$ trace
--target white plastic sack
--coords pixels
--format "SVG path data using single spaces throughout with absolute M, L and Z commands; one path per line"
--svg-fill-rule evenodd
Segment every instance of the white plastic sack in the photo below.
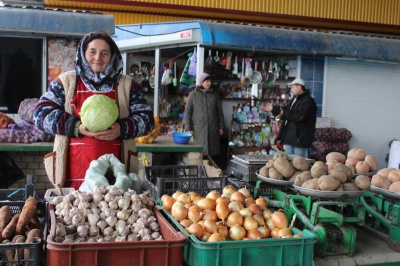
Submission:
M 118 160 L 113 154 L 105 154 L 97 159 L 92 161 L 85 175 L 85 179 L 78 190 L 87 192 L 91 191 L 97 186 L 103 186 L 109 189 L 113 185 L 126 191 L 129 189 L 133 189 L 139 192 L 141 185 L 139 177 L 133 173 L 127 174 L 125 169 L 125 165 Z M 105 176 L 109 168 L 111 170 L 116 180 L 114 184 L 110 184 Z
M 195 77 L 196 77 L 197 63 L 197 51 L 195 46 L 194 51 L 192 57 L 190 58 L 190 62 L 188 71 L 188 75 Z
M 399 169 L 400 165 L 400 141 L 396 140 L 394 140 L 391 145 L 390 148 L 389 154 L 388 167 L 391 168 Z

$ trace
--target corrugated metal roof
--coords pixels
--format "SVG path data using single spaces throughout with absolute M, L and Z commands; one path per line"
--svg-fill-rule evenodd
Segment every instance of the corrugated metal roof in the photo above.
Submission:
M 117 40 L 120 40 L 144 36 L 168 34 L 191 29 L 200 29 L 201 33 L 201 45 L 205 46 L 224 47 L 233 49 L 287 53 L 341 56 L 355 57 L 361 59 L 371 59 L 389 61 L 400 62 L 400 40 L 379 37 L 361 36 L 346 34 L 328 33 L 320 32 L 277 28 L 223 23 L 200 21 L 183 21 L 179 22 L 157 23 L 118 26 L 116 30 Z M 131 32 L 124 32 L 118 29 L 118 27 Z
M 102 30 L 112 35 L 115 33 L 114 23 L 114 17 L 111 15 L 104 15 L 99 13 L 66 11 L 57 9 L 56 10 L 52 10 L 40 7 L 27 6 L 23 7 L 11 6 L 6 5 L 4 6 L 0 6 L 0 33 L 5 32 L 18 33 L 22 32 L 27 33 L 38 33 L 46 35 L 57 35 L 80 36 L 92 31 Z

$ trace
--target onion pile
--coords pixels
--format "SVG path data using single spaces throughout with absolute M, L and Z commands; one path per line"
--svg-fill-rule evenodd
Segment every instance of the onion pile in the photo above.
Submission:
M 166 194 L 161 197 L 161 201 L 164 209 L 170 213 L 189 233 L 194 235 L 200 240 L 208 242 L 217 242 L 229 240 L 252 240 L 270 238 L 279 238 L 302 237 L 301 234 L 293 235 L 291 230 L 295 221 L 296 215 L 294 215 L 290 227 L 288 224 L 288 219 L 281 209 L 273 212 L 267 208 L 269 203 L 263 198 L 253 199 L 250 192 L 247 188 L 240 188 L 238 191 L 233 185 L 228 185 L 222 189 L 222 194 L 215 191 L 211 191 L 204 197 L 195 192 L 184 193 L 180 191 L 176 191 L 172 196 Z

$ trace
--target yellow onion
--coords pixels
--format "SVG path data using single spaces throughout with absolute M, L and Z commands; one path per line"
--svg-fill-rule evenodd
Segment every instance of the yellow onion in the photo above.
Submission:
M 177 199 L 177 201 L 180 201 L 184 203 L 185 204 L 189 203 L 190 202 L 191 202 L 190 196 L 188 194 L 184 193 L 183 193 L 179 195 Z
M 160 200 L 162 201 L 160 202 L 163 202 L 165 198 L 172 197 L 167 194 L 164 194 L 162 195 Z
M 207 241 L 208 242 L 217 242 L 226 241 L 225 237 L 219 233 L 215 233 L 211 234 Z
M 282 237 L 280 238 L 293 238 L 293 236 L 291 235 L 286 235 Z
M 253 214 L 258 214 L 258 215 L 262 214 L 262 211 L 260 207 L 256 204 L 251 204 L 248 206 L 248 210 L 249 209 L 251 210 Z
M 231 203 L 233 201 L 240 202 L 244 204 L 245 200 L 245 196 L 241 193 L 237 191 L 236 191 L 232 193 L 230 199 Z
M 163 208 L 167 211 L 171 212 L 172 207 L 176 201 L 171 197 L 167 196 L 169 197 L 164 198 L 164 201 L 162 203 Z
M 231 212 L 235 211 L 239 212 L 240 210 L 244 208 L 244 205 L 240 202 L 233 201 L 231 202 L 230 202 L 228 206 L 230 211 Z
M 214 210 L 208 209 L 202 211 L 202 218 L 203 220 L 207 220 L 207 219 L 211 220 L 215 222 L 217 222 L 218 218 L 217 214 Z
M 208 238 L 212 235 L 211 234 L 206 232 L 207 233 L 204 233 L 201 239 L 203 241 L 207 242 Z
M 193 206 L 196 206 L 191 202 L 187 203 L 184 205 L 187 209 L 188 209 Z
M 275 228 L 276 228 L 276 227 L 272 221 L 272 218 L 268 219 L 266 219 L 266 223 L 268 228 L 271 230 Z
M 276 227 L 280 229 L 288 227 L 288 220 L 285 214 L 281 211 L 275 211 L 274 213 L 273 211 L 271 218 L 273 223 Z
M 180 221 L 184 219 L 188 218 L 188 209 L 184 206 L 177 206 L 177 207 L 173 209 L 171 213 L 174 218 L 178 221 Z
M 244 217 L 249 216 L 253 216 L 253 214 L 250 209 L 246 208 L 244 208 L 240 210 L 239 213 Z
M 224 196 L 220 196 L 222 197 L 217 198 L 216 203 L 217 204 L 221 202 L 223 202 L 227 204 L 228 206 L 230 202 L 230 199 Z
M 279 230 L 278 233 L 278 238 L 281 238 L 287 235 L 292 235 L 292 233 L 290 229 L 288 228 L 283 228 Z
M 188 211 L 188 219 L 189 219 L 194 223 L 196 223 L 202 219 L 201 209 L 197 206 L 195 205 L 191 207 L 190 207 Z
M 260 215 L 256 214 L 255 213 L 252 217 L 257 221 L 259 226 L 264 226 L 265 224 L 264 218 Z
M 201 207 L 199 208 L 203 210 L 209 209 L 211 210 L 215 210 L 215 203 L 212 199 L 208 198 L 203 198 L 201 199 L 197 202 L 197 206 Z
M 229 237 L 233 240 L 241 240 L 246 237 L 246 231 L 242 226 L 238 225 L 233 225 L 229 230 Z
M 232 185 L 228 185 L 224 187 L 222 193 L 223 194 L 227 193 L 232 195 L 234 191 L 235 192 L 238 190 Z
M 245 206 L 247 207 L 251 204 L 255 204 L 255 200 L 253 198 L 249 197 L 250 198 L 246 198 L 245 201 Z
M 189 219 L 184 219 L 180 221 L 180 224 L 185 228 L 189 227 L 193 222 Z
M 250 191 L 245 187 L 240 189 L 237 191 L 243 194 L 245 198 L 247 198 L 251 197 Z
M 251 230 L 256 229 L 259 227 L 258 223 L 254 218 L 250 216 L 246 216 L 245 218 L 244 216 L 243 226 L 247 231 Z
M 242 226 L 243 224 L 243 218 L 240 214 L 239 212 L 231 212 L 228 217 L 227 220 L 227 224 L 230 228 L 231 227 L 234 225 L 238 225 Z
M 259 230 L 255 229 L 254 229 L 247 231 L 247 233 L 246 237 L 252 240 L 255 240 L 264 238 L 262 234 Z
M 172 199 L 173 197 L 176 201 L 180 195 L 183 194 L 185 194 L 181 191 L 177 190 L 176 192 L 172 194 Z
M 266 200 L 264 198 L 260 197 L 256 199 L 255 202 L 259 207 L 263 210 L 267 209 L 268 204 Z
M 257 228 L 258 232 L 259 230 L 263 236 L 263 238 L 268 238 L 270 233 L 270 230 L 265 226 L 261 226 Z
M 218 202 L 216 206 L 216 213 L 219 219 L 223 221 L 224 222 L 227 217 L 228 217 L 230 212 L 229 207 L 225 202 Z
M 265 220 L 269 219 L 270 217 L 271 219 L 272 213 L 269 209 L 265 209 L 264 211 L 263 209 L 263 213 L 262 215 Z
M 229 232 L 227 227 L 223 225 L 218 225 L 217 228 L 217 232 L 221 234 L 226 238 L 228 237 L 229 233 Z
M 215 222 L 211 220 L 204 220 L 203 225 L 204 228 L 206 232 L 210 233 L 212 234 L 217 232 L 217 226 Z
M 295 234 L 294 233 L 293 238 L 302 238 L 303 237 L 302 234 Z
M 203 197 L 201 195 L 194 191 L 190 191 L 189 193 L 188 191 L 189 198 L 190 196 L 190 198 L 192 202 L 194 198 L 197 197 Z
M 271 237 L 274 238 L 278 238 L 278 233 L 280 229 L 278 228 L 273 228 L 270 232 Z
M 171 208 L 171 213 L 174 212 L 174 209 L 180 206 L 184 206 L 185 205 L 181 202 L 179 201 L 175 201 L 177 202 L 174 202 Z
M 220 196 L 221 198 L 221 194 L 219 192 L 212 190 L 214 191 L 210 191 L 206 196 L 206 198 L 209 198 L 213 200 L 214 201 L 216 201 Z
M 202 199 L 204 198 L 200 195 L 196 196 L 194 196 L 192 200 L 193 205 L 194 204 L 196 204 Z
M 194 235 L 195 236 L 199 239 L 201 239 L 205 232 L 204 227 L 197 223 L 194 223 L 187 228 L 186 229 L 189 233 Z

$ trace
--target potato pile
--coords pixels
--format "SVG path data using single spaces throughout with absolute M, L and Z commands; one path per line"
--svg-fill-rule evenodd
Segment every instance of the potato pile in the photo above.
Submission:
M 357 176 L 355 179 L 352 179 L 353 175 L 351 170 L 349 167 L 342 163 L 337 162 L 333 167 L 333 168 L 329 170 L 329 165 L 321 161 L 316 161 L 313 165 L 309 171 L 304 172 L 295 179 L 295 185 L 310 189 L 328 191 L 355 191 L 367 189 L 370 185 L 369 177 L 362 175 Z
M 399 169 L 391 168 L 384 168 L 380 170 L 372 177 L 371 184 L 371 185 L 377 187 L 391 191 L 396 192 L 400 192 L 400 171 Z
M 36 215 L 37 206 L 37 202 L 34 197 L 30 197 L 25 203 L 20 213 L 16 214 L 12 217 L 12 209 L 8 206 L 4 206 L 0 208 L 0 232 L 1 230 L 0 239 L 3 245 L 18 243 L 32 243 L 37 240 L 43 238 L 43 224 L 41 223 Z M 8 261 L 21 260 L 27 260 L 31 258 L 29 249 L 16 250 L 14 249 L 9 249 L 4 251 Z
M 334 167 L 336 163 L 343 163 L 350 168 L 353 174 L 363 174 L 372 172 L 377 170 L 377 163 L 376 158 L 372 155 L 367 155 L 364 149 L 353 148 L 349 150 L 347 154 L 347 159 L 344 154 L 336 152 L 329 153 L 326 157 L 326 163 L 328 166 L 328 170 L 330 170 Z
M 296 157 L 290 161 L 287 155 L 279 154 L 275 154 L 272 160 L 268 161 L 265 166 L 259 169 L 259 174 L 265 177 L 270 177 L 268 178 L 279 180 L 287 180 L 294 181 L 296 177 L 303 172 L 310 170 L 310 165 L 305 158 L 301 157 Z

